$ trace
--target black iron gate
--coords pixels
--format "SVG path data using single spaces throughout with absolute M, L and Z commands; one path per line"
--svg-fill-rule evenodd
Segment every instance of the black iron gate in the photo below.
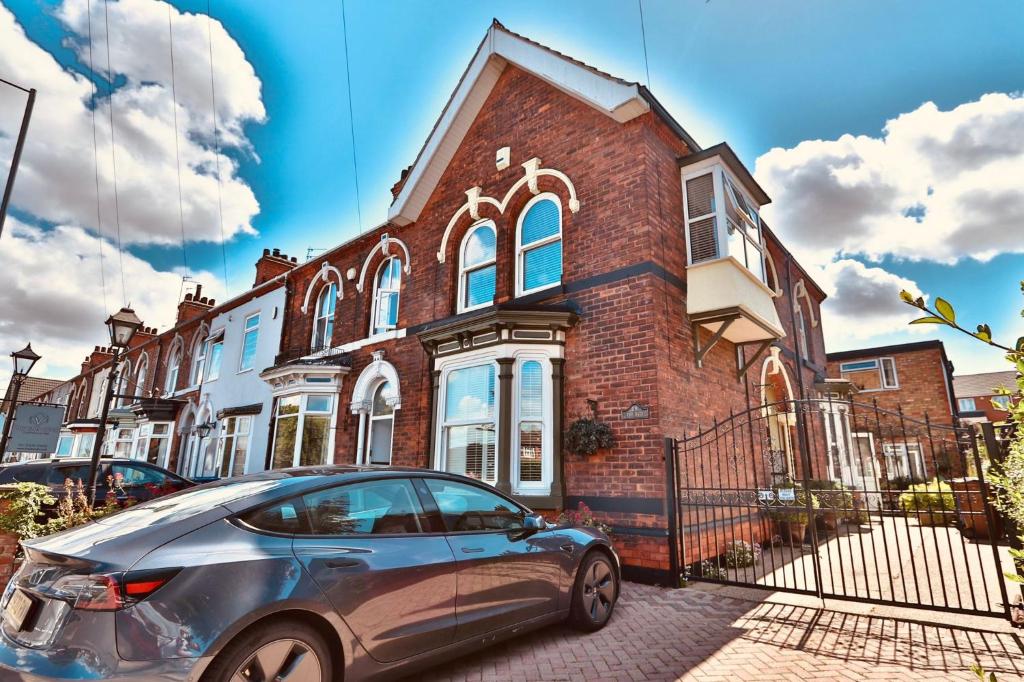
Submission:
M 689 438 L 666 442 L 673 563 L 687 580 L 702 580 L 811 594 L 823 597 L 986 615 L 1010 614 L 1004 572 L 1013 568 L 1003 545 L 1002 519 L 987 503 L 986 462 L 972 429 L 906 417 L 903 413 L 860 403 L 826 399 L 781 401 L 749 409 L 712 424 Z

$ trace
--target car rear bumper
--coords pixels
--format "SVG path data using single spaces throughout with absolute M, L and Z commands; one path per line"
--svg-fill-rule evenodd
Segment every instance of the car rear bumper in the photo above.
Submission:
M 38 650 L 20 646 L 0 632 L 0 680 L 14 682 L 54 682 L 60 680 L 107 680 L 115 682 L 195 682 L 213 658 L 188 658 L 157 661 L 126 661 L 110 658 L 108 653 L 101 657 L 95 653 L 85 650 L 64 649 Z

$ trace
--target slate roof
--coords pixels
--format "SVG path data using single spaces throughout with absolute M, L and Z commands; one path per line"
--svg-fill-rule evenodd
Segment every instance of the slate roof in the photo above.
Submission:
M 1015 370 L 1003 371 L 954 376 L 954 393 L 957 398 L 966 397 L 978 397 L 991 396 L 995 394 L 995 389 L 1000 387 L 1012 390 L 1016 388 L 1016 378 L 1017 374 Z

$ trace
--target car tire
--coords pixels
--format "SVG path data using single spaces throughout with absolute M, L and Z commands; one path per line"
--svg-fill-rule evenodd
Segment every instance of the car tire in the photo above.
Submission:
M 304 623 L 292 620 L 283 620 L 261 624 L 243 633 L 229 644 L 215 659 L 202 677 L 202 682 L 229 682 L 240 679 L 261 679 L 291 682 L 330 682 L 334 679 L 330 651 L 324 639 L 315 629 Z
M 619 581 L 612 562 L 606 554 L 600 551 L 593 551 L 585 556 L 578 569 L 574 583 L 568 623 L 576 629 L 587 632 L 597 631 L 605 626 L 610 619 L 619 595 Z

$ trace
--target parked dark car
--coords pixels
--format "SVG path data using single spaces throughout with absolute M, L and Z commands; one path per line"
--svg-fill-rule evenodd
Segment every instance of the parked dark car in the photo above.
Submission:
M 142 502 L 191 487 L 194 483 L 167 470 L 148 463 L 124 458 L 102 458 L 100 462 L 96 496 L 93 506 L 101 506 L 105 503 L 109 489 L 108 480 L 116 477 L 118 484 L 113 487 L 115 494 L 122 505 L 129 501 Z M 22 482 L 29 482 L 47 485 L 56 497 L 65 494 L 65 482 L 68 478 L 74 482 L 81 480 L 87 489 L 90 462 L 89 458 L 48 458 L 4 465 L 0 466 L 0 485 Z
M 385 467 L 308 467 L 257 474 L 211 483 L 130 508 L 76 529 L 24 543 L 26 561 L 0 598 L 0 670 L 20 681 L 61 679 L 322 682 L 394 677 L 563 619 L 583 630 L 598 630 L 610 620 L 619 592 L 619 562 L 606 536 L 596 529 L 555 526 L 478 480 L 426 470 Z

